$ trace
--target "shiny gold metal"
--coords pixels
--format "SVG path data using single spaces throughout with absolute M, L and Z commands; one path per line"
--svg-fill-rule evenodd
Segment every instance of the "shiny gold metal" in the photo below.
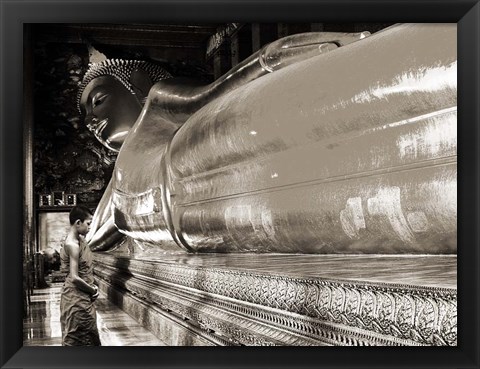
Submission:
M 180 127 L 165 116 L 159 98 L 162 82 L 151 90 L 147 103 L 119 153 L 112 183 L 114 223 L 121 233 L 168 251 L 177 247 L 197 252 L 373 253 L 455 253 L 457 245 L 457 133 L 456 26 L 452 24 L 406 24 L 391 27 L 363 40 L 288 66 L 250 82 L 218 97 L 197 111 Z

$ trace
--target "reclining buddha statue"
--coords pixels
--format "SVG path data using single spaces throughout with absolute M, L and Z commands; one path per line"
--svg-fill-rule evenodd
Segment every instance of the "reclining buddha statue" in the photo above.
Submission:
M 96 275 L 101 291 L 170 345 L 456 345 L 457 145 L 456 24 L 397 24 L 374 34 L 309 33 L 289 36 L 267 45 L 208 86 L 178 79 L 155 65 L 142 61 L 109 60 L 90 66 L 79 91 L 79 106 L 98 141 L 119 153 L 110 183 L 97 207 L 87 241 L 95 251 Z
M 456 130 L 457 118 L 456 31 L 453 25 L 407 24 L 393 26 L 374 34 L 307 33 L 286 37 L 264 47 L 213 83 L 201 86 L 175 78 L 165 71 L 146 62 L 110 60 L 91 66 L 79 90 L 79 105 L 92 132 L 106 147 L 119 152 L 112 179 L 96 211 L 88 241 L 95 250 L 106 250 L 118 244 L 124 237 L 157 250 L 201 253 L 214 252 L 258 252 L 332 254 L 456 254 L 457 189 Z

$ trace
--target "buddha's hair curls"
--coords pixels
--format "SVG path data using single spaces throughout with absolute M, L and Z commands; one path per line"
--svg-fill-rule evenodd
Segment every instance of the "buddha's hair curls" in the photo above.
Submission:
M 140 69 L 147 72 L 153 83 L 165 79 L 172 77 L 170 73 L 158 65 L 146 61 L 134 60 L 112 59 L 107 59 L 99 63 L 91 63 L 79 87 L 77 95 L 77 108 L 81 113 L 80 104 L 81 97 L 86 86 L 94 79 L 101 76 L 113 76 L 118 80 L 134 95 L 134 91 L 130 79 L 133 71 Z

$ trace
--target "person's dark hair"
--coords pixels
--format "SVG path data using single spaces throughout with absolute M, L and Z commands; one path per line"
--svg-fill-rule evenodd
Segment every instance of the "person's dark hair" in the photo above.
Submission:
M 93 215 L 92 211 L 88 208 L 83 206 L 74 206 L 70 212 L 69 216 L 70 224 L 73 225 L 78 218 L 82 222 L 84 222 L 86 218 Z

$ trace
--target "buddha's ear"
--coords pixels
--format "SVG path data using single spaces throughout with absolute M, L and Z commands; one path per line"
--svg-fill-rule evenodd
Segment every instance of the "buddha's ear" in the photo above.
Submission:
M 153 84 L 153 83 L 147 72 L 142 69 L 137 69 L 132 72 L 130 79 L 132 86 L 135 93 L 141 102 L 148 95 L 149 91 Z

